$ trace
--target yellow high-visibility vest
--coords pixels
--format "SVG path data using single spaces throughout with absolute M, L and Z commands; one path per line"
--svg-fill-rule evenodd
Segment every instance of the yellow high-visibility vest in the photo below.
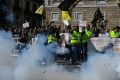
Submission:
M 117 32 L 116 34 L 115 31 L 110 31 L 109 34 L 111 38 L 117 38 L 118 36 Z
M 51 43 L 57 41 L 56 34 L 52 34 L 48 35 L 48 43 Z
M 86 29 L 85 31 L 88 36 L 88 37 L 92 37 L 93 34 L 92 30 L 88 30 Z
M 74 32 L 70 34 L 70 43 L 72 44 L 76 44 L 80 43 L 80 36 L 79 32 L 73 31 Z

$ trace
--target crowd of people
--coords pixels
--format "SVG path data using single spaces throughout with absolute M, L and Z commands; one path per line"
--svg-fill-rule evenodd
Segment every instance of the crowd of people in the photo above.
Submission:
M 46 45 L 49 44 L 56 42 L 58 43 L 60 47 L 65 47 L 69 49 L 69 53 L 65 55 L 64 56 L 64 60 L 71 60 L 72 64 L 74 65 L 78 64 L 78 61 L 86 62 L 87 61 L 88 53 L 88 42 L 91 37 L 108 36 L 112 38 L 120 38 L 120 27 L 118 26 L 112 28 L 111 30 L 106 28 L 107 27 L 93 27 L 89 25 L 85 26 L 71 26 L 71 25 L 64 27 L 58 26 L 57 28 L 55 25 L 51 24 L 48 25 L 39 27 L 30 27 L 26 28 L 18 27 L 10 27 L 4 30 L 12 32 L 13 36 L 14 37 L 18 36 L 18 42 L 22 43 L 23 44 L 22 48 L 25 48 L 26 47 L 26 43 L 30 43 L 31 45 L 32 41 L 32 37 L 33 38 L 38 34 L 42 34 L 46 35 L 48 40 L 46 44 Z M 0 29 L 3 29 L 2 26 Z

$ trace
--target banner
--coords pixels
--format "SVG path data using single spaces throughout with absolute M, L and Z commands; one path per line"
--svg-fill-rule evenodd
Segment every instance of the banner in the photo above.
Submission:
M 27 23 L 23 23 L 23 28 L 25 28 L 29 27 L 29 22 L 25 22 Z
M 79 24 L 79 32 L 82 32 L 82 27 L 86 27 L 87 25 L 87 21 L 80 21 Z
M 120 53 L 120 38 L 114 38 L 112 39 L 108 37 L 94 37 L 90 39 L 96 50 L 101 51 L 99 52 L 103 52 L 106 51 L 110 43 L 114 44 L 112 45 L 114 46 L 110 49 L 113 49 L 113 52 L 118 53 Z
M 71 15 L 70 17 L 69 11 L 62 11 L 62 20 L 64 24 L 68 26 L 69 25 L 69 21 L 72 20 Z
M 99 26 L 97 25 L 99 20 L 104 19 L 104 17 L 101 11 L 100 12 L 100 8 L 98 7 L 94 14 L 93 20 L 91 21 L 92 25 L 96 26 L 97 27 Z
M 110 38 L 108 37 L 95 37 L 91 38 L 91 41 L 94 46 L 96 49 L 97 50 L 101 52 L 104 52 L 105 51 L 107 46 L 108 46 L 110 42 Z
M 87 24 L 87 21 L 80 21 L 79 24 L 79 26 L 85 26 L 86 28 Z
M 58 5 L 58 8 L 63 11 L 69 11 L 69 9 L 71 6 L 72 5 L 78 0 L 61 0 L 63 1 L 59 4 L 61 5 Z
M 43 15 L 41 14 L 43 14 L 44 6 L 45 5 L 41 5 L 35 12 L 37 14 Z

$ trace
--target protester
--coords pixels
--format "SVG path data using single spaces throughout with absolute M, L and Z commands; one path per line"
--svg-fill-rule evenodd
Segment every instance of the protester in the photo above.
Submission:
M 75 25 L 71 33 L 70 34 L 70 41 L 71 47 L 72 59 L 72 63 L 73 65 L 77 65 L 78 64 L 77 61 L 80 51 L 79 53 L 80 44 L 79 46 L 80 40 L 79 27 L 75 27 Z
M 65 55 L 64 56 L 64 60 L 67 61 L 72 61 L 73 66 L 74 65 L 77 65 L 80 60 L 82 59 L 83 62 L 86 62 L 88 58 L 88 42 L 91 37 L 107 37 L 116 38 L 120 38 L 120 28 L 118 26 L 114 28 L 111 30 L 107 29 L 103 27 L 102 28 L 96 27 L 92 27 L 89 25 L 82 27 L 82 31 L 80 33 L 79 28 L 79 26 L 74 26 L 74 25 L 72 26 L 70 25 L 65 28 L 64 30 L 60 24 L 58 28 L 55 24 L 54 26 L 54 22 L 49 23 L 51 24 L 47 24 L 43 26 L 37 27 L 21 28 L 23 27 L 14 27 L 16 26 L 6 29 L 7 30 L 8 30 L 12 32 L 14 38 L 19 40 L 16 40 L 16 42 L 21 44 L 18 45 L 19 50 L 26 48 L 26 46 L 28 43 L 32 43 L 32 38 L 36 38 L 34 37 L 39 34 L 43 34 L 47 36 L 48 38 L 48 44 L 54 43 L 54 42 L 58 43 L 60 47 L 64 47 L 69 49 L 69 53 Z M 1 27 L 1 29 L 0 30 L 5 29 Z

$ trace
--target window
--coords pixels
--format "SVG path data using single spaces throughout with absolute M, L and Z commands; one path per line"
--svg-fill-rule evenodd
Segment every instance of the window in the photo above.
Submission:
M 60 0 L 52 0 L 52 3 L 56 3 L 60 2 Z
M 51 12 L 51 20 L 54 21 L 59 21 L 59 12 Z
M 81 0 L 79 1 L 85 3 L 86 0 Z
M 83 20 L 83 12 L 74 12 L 74 20 L 77 21 Z
M 98 1 L 109 1 L 107 0 L 95 0 Z
M 52 5 L 59 5 L 61 1 L 62 0 L 52 0 L 51 3 L 52 1 Z
M 96 0 L 96 3 L 99 4 L 103 4 L 107 2 L 109 0 Z

